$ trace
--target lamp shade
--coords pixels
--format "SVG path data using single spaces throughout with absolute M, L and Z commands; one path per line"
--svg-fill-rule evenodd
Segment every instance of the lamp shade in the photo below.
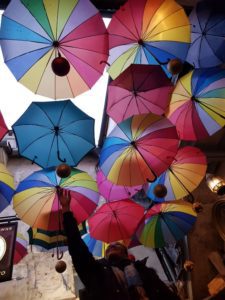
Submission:
M 221 196 L 225 194 L 225 180 L 222 178 L 218 176 L 216 176 L 212 174 L 206 174 L 206 182 L 210 190 L 214 193 L 219 194 L 217 195 Z

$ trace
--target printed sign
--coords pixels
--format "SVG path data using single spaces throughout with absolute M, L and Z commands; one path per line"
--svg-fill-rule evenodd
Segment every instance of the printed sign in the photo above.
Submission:
M 16 234 L 17 230 L 17 223 L 15 222 L 13 223 L 7 223 L 0 224 L 0 282 L 11 280 L 12 276 L 13 263 L 13 259 L 15 247 Z

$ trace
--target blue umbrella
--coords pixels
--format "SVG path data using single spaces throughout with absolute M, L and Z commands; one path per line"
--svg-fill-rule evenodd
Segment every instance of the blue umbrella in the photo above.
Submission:
M 56 166 L 63 162 L 64 162 L 71 166 L 76 166 L 79 162 L 89 151 L 95 147 L 94 138 L 94 120 L 78 108 L 69 100 L 63 100 L 65 101 L 45 102 L 33 102 L 18 120 L 16 121 L 12 127 L 16 137 L 20 155 L 29 159 L 38 164 L 43 168 Z
M 199 2 L 193 10 L 190 15 L 191 31 L 191 43 L 186 60 L 196 68 L 204 68 L 213 67 L 221 64 L 225 62 L 225 10 L 224 1 L 218 0 L 211 1 L 209 0 Z

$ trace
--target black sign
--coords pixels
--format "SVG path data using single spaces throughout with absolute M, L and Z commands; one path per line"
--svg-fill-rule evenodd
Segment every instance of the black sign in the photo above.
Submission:
M 17 224 L 18 223 L 14 222 L 5 224 L 7 223 L 0 224 L 0 282 L 11 280 L 12 276 L 13 265 L 13 261 L 15 246 L 16 237 L 17 229 Z

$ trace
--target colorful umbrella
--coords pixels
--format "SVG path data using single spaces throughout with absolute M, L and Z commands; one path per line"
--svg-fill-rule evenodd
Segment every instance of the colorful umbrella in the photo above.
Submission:
M 67 248 L 65 247 L 67 244 L 67 239 L 63 231 L 48 231 L 37 228 L 29 228 L 28 232 L 29 236 L 29 244 L 32 245 L 40 246 L 46 250 L 48 250 L 60 247 L 61 250 L 65 250 Z
M 200 69 L 189 72 L 178 81 L 172 96 L 169 108 L 167 115 L 171 122 L 176 125 L 178 134 L 182 140 L 194 140 L 192 141 L 203 139 L 213 134 L 225 125 L 225 69 L 210 68 L 208 69 Z
M 21 233 L 17 233 L 16 241 L 15 246 L 14 255 L 13 264 L 15 264 L 19 263 L 22 259 L 24 257 L 28 254 L 27 250 L 28 242 L 25 237 Z
M 16 137 L 20 155 L 21 155 L 33 161 L 43 167 L 50 167 L 59 165 L 62 162 L 66 162 L 68 165 L 75 166 L 89 151 L 95 147 L 94 134 L 94 120 L 78 108 L 69 100 L 63 100 L 65 101 L 39 102 L 33 102 L 18 120 L 14 124 L 12 127 Z
M 87 246 L 89 250 L 94 256 L 99 257 L 104 257 L 105 251 L 107 247 L 108 244 L 103 242 L 99 240 L 94 239 L 96 238 L 91 237 L 90 233 L 87 233 L 82 236 L 82 238 L 83 240 Z
M 147 192 L 147 196 L 156 202 L 160 202 L 169 201 L 182 198 L 187 195 L 190 195 L 193 190 L 198 186 L 204 177 L 206 173 L 207 165 L 207 160 L 205 154 L 201 150 L 196 147 L 186 146 L 187 147 L 180 148 L 177 153 L 174 160 L 170 166 L 167 171 L 166 171 L 158 177 L 154 183 L 150 183 Z M 154 190 L 155 186 L 159 184 L 163 184 L 167 189 L 167 193 L 165 197 L 160 198 L 154 195 Z
M 161 116 L 167 107 L 168 107 L 173 89 L 173 85 L 159 66 L 145 65 L 136 65 L 132 64 L 121 74 L 113 81 L 109 85 L 108 90 L 107 113 L 112 119 L 118 123 L 132 116 L 151 112 Z
M 61 218 L 61 208 L 58 197 L 58 189 L 61 188 L 66 189 L 71 191 L 71 209 L 78 223 L 80 223 L 86 219 L 93 212 L 97 205 L 99 198 L 99 196 L 96 182 L 86 172 L 73 168 L 71 170 L 71 174 L 66 178 L 59 178 L 56 173 L 54 168 L 50 168 L 39 171 L 33 173 L 22 181 L 21 181 L 16 190 L 13 201 L 14 208 L 20 218 L 26 223 L 35 228 L 46 230 L 54 231 L 62 229 Z
M 174 243 L 178 240 L 182 239 L 188 232 L 192 227 L 196 220 L 196 214 L 192 207 L 192 204 L 181 200 L 174 202 L 157 204 L 150 208 L 145 215 L 145 220 L 139 227 L 137 231 L 137 235 L 141 243 L 145 246 L 155 248 L 159 248 Z
M 14 192 L 14 179 L 10 172 L 7 169 L 4 164 L 0 163 L 0 212 L 2 212 L 10 203 L 12 199 Z
M 204 68 L 213 67 L 221 64 L 225 62 L 225 57 L 224 53 L 225 45 L 225 9 L 224 2 L 220 0 L 206 0 L 198 2 L 191 13 L 189 17 L 191 25 L 191 43 L 186 60 L 196 68 Z
M 2 17 L 1 32 L 0 31 L 1 46 L 5 62 L 17 80 L 35 93 L 56 99 L 65 98 L 73 98 L 78 95 L 91 88 L 99 78 L 104 70 L 105 64 L 101 62 L 107 61 L 108 55 L 108 37 L 104 23 L 100 14 L 93 4 L 87 0 L 80 1 L 76 0 L 69 1 L 65 0 L 59 1 L 38 1 L 16 0 L 10 2 Z M 59 72 L 54 73 L 55 67 Z
M 8 129 L 6 125 L 3 117 L 1 111 L 0 113 L 0 141 L 1 141 L 8 131 Z
M 127 199 L 114 202 L 108 203 L 103 204 L 88 220 L 90 228 L 90 235 L 94 238 L 108 243 L 112 242 L 126 239 L 130 238 L 133 234 L 144 215 L 144 208 L 132 201 Z
M 161 64 L 166 72 L 166 66 L 169 60 L 176 58 L 185 59 L 188 49 L 190 41 L 190 28 L 189 21 L 182 7 L 178 5 L 175 1 L 161 0 L 139 0 L 128 0 L 113 16 L 108 28 L 109 36 L 109 45 L 110 51 L 109 62 L 110 66 L 108 70 L 110 76 L 114 79 L 132 63 L 139 64 L 149 64 L 154 65 Z
M 118 185 L 135 186 L 143 184 L 147 181 L 154 181 L 161 173 L 165 171 L 172 162 L 178 150 L 178 138 L 175 127 L 165 118 L 151 114 L 144 114 L 129 118 L 116 126 L 105 140 L 100 155 L 100 167 L 107 179 Z
M 140 190 L 142 189 L 142 186 L 141 185 L 132 187 L 129 187 L 121 185 L 116 185 L 109 181 L 101 170 L 100 169 L 97 173 L 97 181 L 99 192 L 104 198 L 111 202 L 112 201 L 116 201 L 118 200 L 130 198 Z

